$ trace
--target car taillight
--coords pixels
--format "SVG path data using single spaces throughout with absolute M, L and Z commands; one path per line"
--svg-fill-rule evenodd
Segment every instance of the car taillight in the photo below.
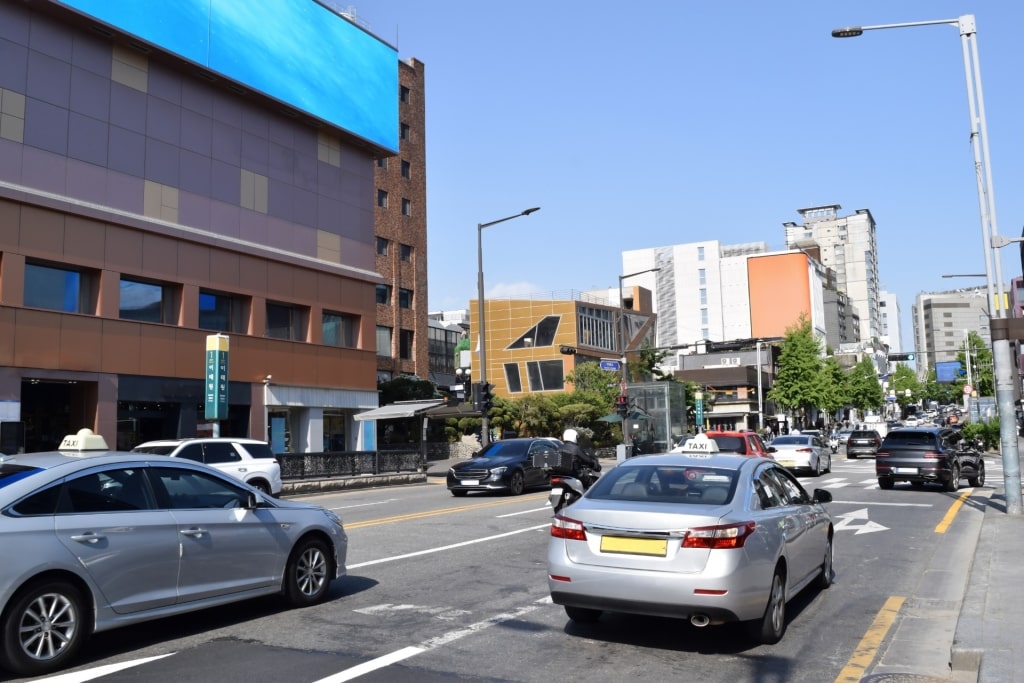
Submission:
M 567 517 L 560 515 L 556 515 L 553 519 L 551 526 L 551 536 L 570 540 L 586 541 L 587 537 L 582 523 Z
M 888 457 L 889 455 L 887 451 L 883 451 L 879 450 L 876 454 L 876 458 L 881 457 Z
M 922 456 L 926 459 L 941 459 L 944 455 L 940 452 L 932 451 L 925 451 Z
M 730 549 L 743 547 L 747 538 L 754 532 L 756 525 L 755 521 L 742 522 L 744 523 L 718 526 L 694 528 L 689 530 L 681 545 L 684 548 L 711 549 Z
M 551 476 L 550 478 L 550 482 L 552 486 L 557 486 L 562 484 L 562 478 L 558 476 Z
M 809 448 L 799 448 L 795 450 L 797 451 L 795 452 L 807 453 L 814 452 L 813 449 Z

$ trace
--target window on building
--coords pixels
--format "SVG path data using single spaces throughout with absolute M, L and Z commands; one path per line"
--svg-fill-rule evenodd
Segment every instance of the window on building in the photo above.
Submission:
M 376 304 L 390 305 L 391 301 L 392 288 L 391 285 L 383 284 L 376 284 Z
M 324 310 L 322 316 L 322 344 L 350 348 L 356 348 L 358 343 L 359 316 L 343 313 L 333 312 Z
M 705 340 L 709 338 L 709 328 L 706 328 L 706 327 L 701 329 L 701 338 Z
M 400 330 L 399 349 L 399 358 L 403 360 L 411 360 L 414 356 L 414 331 L 403 329 Z
M 377 159 L 377 167 L 387 171 L 388 165 L 388 157 L 382 157 Z
M 698 271 L 698 280 L 700 285 L 706 285 L 706 269 L 700 268 Z
M 386 256 L 389 251 L 389 240 L 386 238 L 377 236 L 376 239 L 376 251 L 378 255 Z
M 700 305 L 707 305 L 707 290 L 704 288 L 699 289 Z
M 173 324 L 177 322 L 180 297 L 178 286 L 144 281 L 122 277 L 120 281 L 119 316 L 122 319 L 156 323 Z
M 510 393 L 521 393 L 523 390 L 520 369 L 517 363 L 507 363 L 503 365 L 508 389 Z
M 411 260 L 413 248 L 411 245 L 405 244 L 400 244 L 400 260 L 404 262 L 410 262 Z
M 408 179 L 411 177 L 411 163 L 406 160 L 401 160 L 401 177 Z
M 701 325 L 707 325 L 709 321 L 708 308 L 701 308 Z
M 246 306 L 241 298 L 230 295 L 201 290 L 199 296 L 199 327 L 203 329 L 225 332 L 239 333 L 246 334 L 248 327 L 247 323 Z
M 402 202 L 402 215 L 407 216 L 412 216 L 412 200 L 403 197 Z
M 392 358 L 392 335 L 393 331 L 391 327 L 385 326 L 376 326 L 376 356 Z
M 308 308 L 280 303 L 267 302 L 266 309 L 266 336 L 271 338 L 298 341 L 306 341 L 307 337 L 306 331 L 308 316 Z
M 409 124 L 403 123 L 400 126 L 400 138 L 403 142 L 409 140 L 410 136 L 410 128 Z
M 24 279 L 24 303 L 26 307 L 42 308 L 66 312 L 90 314 L 95 314 L 98 289 L 98 276 L 94 271 L 45 265 L 34 263 L 26 263 Z
M 705 246 L 697 246 L 697 258 L 700 262 L 705 260 Z
M 413 304 L 413 291 L 409 289 L 401 288 L 399 290 L 399 307 L 405 309 L 411 309 Z
M 564 368 L 562 360 L 552 360 L 550 361 L 535 361 L 526 363 L 528 383 L 531 391 L 559 391 L 564 389 Z
M 399 92 L 400 98 L 400 102 L 405 103 L 409 103 L 410 99 L 410 89 L 405 86 L 400 86 L 400 90 Z
M 381 189 L 377 189 L 377 206 L 381 208 L 387 208 L 388 204 L 388 191 Z

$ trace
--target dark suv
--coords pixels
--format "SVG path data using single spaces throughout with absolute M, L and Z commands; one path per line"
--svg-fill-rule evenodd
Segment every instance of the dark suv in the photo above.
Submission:
M 909 482 L 916 487 L 929 483 L 941 483 L 946 491 L 956 491 L 959 487 L 960 479 L 966 477 L 972 487 L 983 486 L 985 481 L 985 466 L 982 454 L 968 445 L 958 430 L 946 428 L 905 428 L 888 432 L 876 454 L 876 475 L 881 489 L 892 489 L 896 481 Z
M 855 459 L 862 455 L 874 456 L 882 443 L 882 439 L 878 432 L 874 430 L 854 430 L 850 434 L 846 444 L 846 455 L 848 459 Z

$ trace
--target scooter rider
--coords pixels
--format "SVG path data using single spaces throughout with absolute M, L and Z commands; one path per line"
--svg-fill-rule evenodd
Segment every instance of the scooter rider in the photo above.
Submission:
M 559 451 L 572 457 L 573 467 L 573 475 L 582 481 L 585 488 L 589 488 L 597 476 L 591 473 L 601 472 L 601 466 L 599 460 L 580 447 L 578 431 L 570 428 L 565 430 L 562 437 L 562 445 Z

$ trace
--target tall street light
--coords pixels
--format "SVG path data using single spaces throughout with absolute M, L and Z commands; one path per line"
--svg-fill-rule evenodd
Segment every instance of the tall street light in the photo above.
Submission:
M 492 221 L 478 224 L 478 279 L 477 277 L 479 332 L 478 336 L 480 367 L 477 376 L 481 389 L 485 389 L 487 384 L 486 337 L 484 290 L 483 255 L 482 246 L 482 233 L 483 229 L 494 225 L 536 212 L 541 207 L 533 207 L 516 214 Z M 481 446 L 486 447 L 490 442 L 488 410 L 485 406 L 482 411 L 481 438 Z
M 837 38 L 856 37 L 869 30 L 938 25 L 950 25 L 958 28 L 961 40 L 968 99 L 971 133 L 970 138 L 974 158 L 989 304 L 990 311 L 994 300 L 997 318 L 1007 318 L 1000 259 L 997 250 L 998 234 L 988 144 L 988 136 L 978 55 L 975 16 L 968 14 L 953 19 L 839 28 L 832 31 L 832 36 Z M 997 403 L 1000 416 L 1001 449 L 1004 475 L 1007 515 L 1022 515 L 1021 479 L 1017 440 L 1012 369 L 1013 365 L 1008 334 L 996 334 L 996 328 L 1006 328 L 1004 323 L 998 326 L 993 323 L 993 357 Z
M 622 402 L 628 404 L 627 391 L 628 369 L 626 352 L 628 347 L 627 336 L 627 327 L 625 323 L 625 310 L 623 291 L 623 281 L 629 278 L 648 273 L 661 271 L 660 266 L 618 276 L 619 312 L 619 347 L 621 367 L 620 372 L 620 395 Z M 622 443 L 628 445 L 627 431 L 626 427 L 627 419 L 624 415 L 621 423 Z

